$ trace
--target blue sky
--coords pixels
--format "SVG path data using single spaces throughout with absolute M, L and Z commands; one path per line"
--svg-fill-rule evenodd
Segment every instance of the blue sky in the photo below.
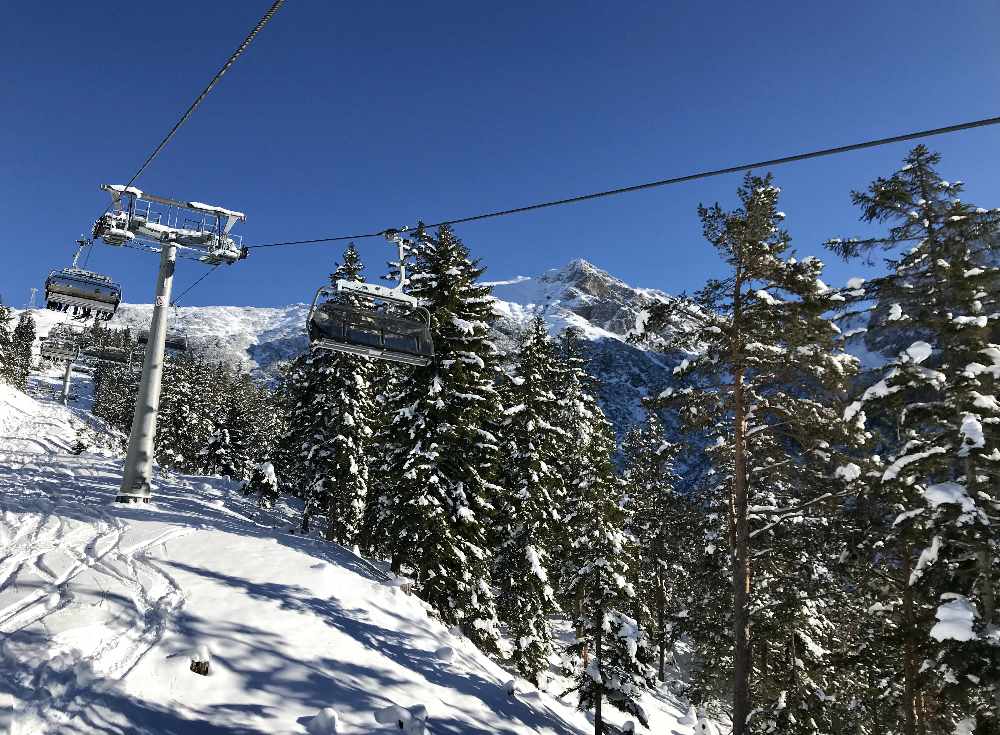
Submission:
M 688 3 L 671 2 L 343 3 L 320 0 L 290 0 L 137 184 L 152 193 L 224 205 L 249 214 L 240 230 L 248 244 L 347 233 L 449 218 L 1000 113 L 1000 6 L 994 2 Z M 107 203 L 99 183 L 124 183 L 269 4 L 264 0 L 97 5 L 67 1 L 7 4 L 0 36 L 0 223 L 0 295 L 19 306 L 50 268 L 69 263 L 72 243 Z M 733 205 L 740 175 L 732 176 L 460 227 L 459 233 L 495 279 L 531 275 L 582 256 L 634 284 L 678 292 L 695 288 L 719 268 L 701 234 L 695 208 L 700 201 Z M 907 149 L 900 145 L 776 168 L 789 228 L 800 254 L 820 253 L 823 238 L 866 233 L 849 201 L 849 191 L 892 171 Z M 278 305 L 305 300 L 328 273 L 342 245 L 273 249 L 215 273 L 185 299 L 188 304 Z M 943 174 L 967 182 L 966 198 L 986 206 L 1000 206 L 1000 127 L 935 138 L 929 144 L 944 155 Z M 89 263 L 121 279 L 128 301 L 151 300 L 155 257 L 100 245 Z M 380 264 L 391 253 L 376 239 L 359 243 L 367 263 Z M 203 273 L 201 265 L 184 261 L 175 280 L 178 292 Z M 831 262 L 827 282 L 839 283 L 863 269 Z

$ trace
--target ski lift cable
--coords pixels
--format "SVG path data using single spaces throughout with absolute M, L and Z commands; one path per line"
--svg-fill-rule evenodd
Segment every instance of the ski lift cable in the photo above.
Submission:
M 236 50 L 231 55 L 200 94 L 191 104 L 167 134 L 150 154 L 125 186 L 131 186 L 170 141 L 179 129 L 190 117 L 194 111 L 201 103 L 252 42 L 259 32 L 263 29 L 284 3 L 286 0 L 275 0 L 256 25 Z
M 206 278 L 218 269 L 221 264 L 217 264 L 208 270 L 184 290 L 177 298 L 172 300 L 170 305 L 176 307 L 182 298 L 202 282 Z
M 223 75 L 227 72 L 281 7 L 286 0 L 275 0 L 241 44 L 231 55 L 198 96 L 191 104 L 165 136 L 147 157 L 125 186 L 129 187 L 134 183 L 171 140 L 180 128 L 191 116 L 195 110 L 208 95 L 221 79 Z M 99 216 L 106 214 L 110 208 L 108 204 Z
M 821 149 L 750 163 L 703 171 L 675 177 L 618 188 L 473 215 L 424 225 L 428 228 L 474 222 L 635 192 L 734 173 L 845 153 L 898 143 L 1000 124 L 1000 115 L 956 124 L 839 146 Z M 371 233 L 268 243 L 247 246 L 247 250 L 285 246 L 328 243 L 385 236 L 389 229 Z

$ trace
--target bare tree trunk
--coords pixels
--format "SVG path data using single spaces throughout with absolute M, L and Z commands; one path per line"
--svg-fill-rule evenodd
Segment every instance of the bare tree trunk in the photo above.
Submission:
M 733 618 L 734 662 L 733 717 L 733 735 L 749 735 L 748 719 L 751 711 L 750 683 L 752 672 L 752 653 L 750 635 L 750 569 L 747 472 L 746 463 L 745 401 L 743 367 L 739 366 L 735 374 L 734 393 L 735 430 L 734 435 L 735 465 L 732 502 L 735 527 L 733 558 L 734 613 Z
M 904 691 L 903 701 L 904 717 L 904 735 L 917 735 L 917 666 L 913 644 L 913 637 L 915 626 L 912 589 L 909 584 L 910 577 L 912 570 L 912 561 L 910 547 L 908 543 L 903 546 L 903 611 L 904 617 L 903 636 L 903 657 Z

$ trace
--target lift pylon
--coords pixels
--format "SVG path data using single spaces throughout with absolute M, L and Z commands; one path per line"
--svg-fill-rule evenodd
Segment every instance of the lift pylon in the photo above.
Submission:
M 113 245 L 124 245 L 135 239 L 147 243 L 161 255 L 153 311 L 149 330 L 121 485 L 116 502 L 148 502 L 152 496 L 153 449 L 167 340 L 167 320 L 178 250 L 190 251 L 202 262 L 213 265 L 231 264 L 246 257 L 247 251 L 231 233 L 234 223 L 246 220 L 244 213 L 197 202 L 186 202 L 147 194 L 133 187 L 102 185 L 112 195 L 112 211 L 99 218 L 94 227 L 94 237 Z

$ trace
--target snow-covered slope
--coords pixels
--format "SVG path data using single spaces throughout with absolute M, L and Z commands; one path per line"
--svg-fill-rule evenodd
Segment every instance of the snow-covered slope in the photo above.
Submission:
M 431 616 L 423 603 L 400 588 L 381 568 L 337 545 L 285 532 L 289 522 L 279 512 L 260 512 L 224 480 L 167 474 L 158 478 L 156 503 L 142 506 L 112 504 L 122 463 L 114 455 L 71 454 L 71 445 L 87 427 L 80 410 L 63 408 L 44 398 L 45 380 L 34 382 L 39 400 L 0 386 L 0 732 L 12 715 L 18 735 L 47 733 L 192 734 L 305 733 L 322 707 L 334 708 L 342 734 L 397 730 L 395 722 L 378 723 L 374 715 L 387 707 L 426 708 L 428 733 L 586 733 L 593 727 L 570 703 L 521 682 L 512 696 L 505 684 L 513 677 Z M 653 732 L 690 735 L 694 723 L 665 698 L 648 698 Z M 204 647 L 211 661 L 207 678 L 189 671 L 192 653 Z

